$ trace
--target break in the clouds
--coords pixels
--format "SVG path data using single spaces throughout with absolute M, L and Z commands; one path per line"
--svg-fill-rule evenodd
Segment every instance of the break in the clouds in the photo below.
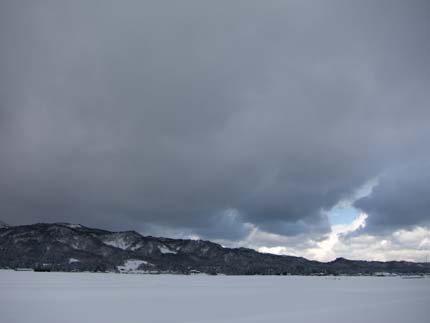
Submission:
M 394 229 L 409 228 L 418 225 L 430 225 L 430 160 L 425 160 L 411 164 L 407 164 L 398 169 L 390 170 L 380 178 L 379 185 L 376 186 L 371 194 L 355 202 L 355 206 L 372 215 L 369 219 L 367 228 L 375 232 L 390 231 Z
M 262 247 L 249 240 L 257 233 L 286 237 L 297 248 L 300 236 L 321 242 L 335 231 L 329 216 L 331 210 L 375 178 L 380 179 L 372 194 L 353 201 L 354 206 L 368 214 L 363 234 L 384 235 L 425 225 L 429 208 L 429 153 L 426 144 L 430 135 L 429 81 L 430 69 L 430 6 L 428 1 L 408 1 L 122 1 L 1 1 L 0 8 L 0 200 L 1 219 L 12 224 L 47 221 L 68 221 L 115 229 L 134 228 L 142 232 L 196 236 Z

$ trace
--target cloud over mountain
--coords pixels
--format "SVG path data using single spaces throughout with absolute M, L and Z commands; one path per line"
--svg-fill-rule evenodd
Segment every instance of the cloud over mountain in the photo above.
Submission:
M 368 213 L 367 229 L 378 230 L 421 224 L 429 210 L 424 198 L 430 195 L 430 188 L 422 175 L 429 173 L 429 151 L 423 147 L 430 136 L 429 81 L 429 1 L 367 1 L 355 2 L 249 1 L 204 3 L 200 1 L 165 2 L 153 1 L 96 2 L 4 1 L 0 5 L 0 67 L 0 200 L 3 219 L 11 224 L 66 221 L 115 229 L 137 228 L 142 231 L 178 232 L 210 238 L 241 241 L 256 227 L 265 232 L 291 237 L 306 234 L 319 239 L 332 231 L 326 211 L 373 178 L 384 175 L 372 195 L 356 202 L 357 207 Z M 412 163 L 417 171 L 400 174 L 389 172 Z M 398 176 L 407 189 L 392 186 Z

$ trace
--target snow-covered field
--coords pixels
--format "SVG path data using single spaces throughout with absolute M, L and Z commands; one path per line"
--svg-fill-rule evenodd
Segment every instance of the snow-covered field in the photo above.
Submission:
M 410 323 L 430 322 L 430 279 L 404 279 L 397 277 L 374 278 L 370 277 L 311 277 L 265 276 L 215 276 L 195 275 L 191 276 L 153 275 L 100 274 L 88 273 L 47 273 L 0 271 L 0 322 L 9 323 L 60 323 L 64 322 L 77 323 L 154 323 L 158 322 L 197 323 L 215 322 L 219 323 L 240 322 L 247 323 L 294 322 L 323 322 Z

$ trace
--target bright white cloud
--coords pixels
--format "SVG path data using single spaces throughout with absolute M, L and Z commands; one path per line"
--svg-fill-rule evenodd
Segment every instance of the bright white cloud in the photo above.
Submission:
M 309 239 L 302 250 L 300 247 L 288 248 L 284 246 L 264 247 L 257 248 L 261 252 L 265 252 L 277 254 L 296 254 L 303 255 L 308 258 L 323 261 L 328 261 L 336 258 L 336 246 L 341 243 L 342 236 L 346 235 L 364 227 L 367 215 L 363 213 L 356 217 L 356 218 L 351 224 L 345 224 L 333 225 L 330 233 L 321 241 L 316 241 L 312 239 Z
M 318 240 L 311 236 L 307 236 L 287 237 L 262 231 L 256 228 L 252 232 L 246 239 L 240 242 L 240 244 L 256 249 L 261 252 L 283 255 L 303 256 L 309 259 L 324 261 L 331 261 L 338 257 L 344 257 L 350 259 L 360 259 L 384 261 L 396 260 L 417 261 L 423 262 L 430 258 L 430 229 L 418 226 L 410 230 L 401 229 L 385 235 L 374 235 L 366 233 L 360 234 L 360 229 L 365 227 L 366 224 L 367 214 L 362 213 L 356 217 L 352 223 L 346 224 L 333 225 L 330 233 L 322 239 Z
M 375 187 L 379 184 L 379 177 L 375 177 L 365 183 L 360 187 L 358 188 L 349 195 L 340 200 L 333 208 L 341 208 L 352 207 L 354 203 L 358 200 L 362 198 L 370 195 Z
M 362 213 L 354 219 L 353 223 L 347 224 L 332 225 L 332 231 L 324 241 L 318 242 L 315 248 L 312 248 L 307 252 L 313 255 L 312 259 L 323 261 L 327 261 L 336 258 L 336 248 L 339 243 L 343 243 L 341 241 L 342 236 L 355 231 L 361 228 L 365 227 L 366 223 L 367 214 Z

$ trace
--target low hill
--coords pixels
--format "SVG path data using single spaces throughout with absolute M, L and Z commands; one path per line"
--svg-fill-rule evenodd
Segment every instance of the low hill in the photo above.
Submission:
M 42 224 L 0 227 L 0 268 L 32 268 L 40 270 L 65 271 L 101 271 L 143 273 L 169 273 L 186 274 L 200 272 L 210 274 L 245 275 L 275 275 L 298 274 L 302 275 L 319 274 L 373 274 L 379 272 L 407 274 L 430 273 L 430 264 L 397 261 L 388 262 L 354 261 L 340 258 L 328 263 L 317 262 L 298 257 L 267 254 L 244 248 L 225 248 L 218 244 L 209 241 L 174 239 L 147 236 L 143 236 L 134 231 L 116 232 L 90 228 L 76 224 L 62 223 Z

